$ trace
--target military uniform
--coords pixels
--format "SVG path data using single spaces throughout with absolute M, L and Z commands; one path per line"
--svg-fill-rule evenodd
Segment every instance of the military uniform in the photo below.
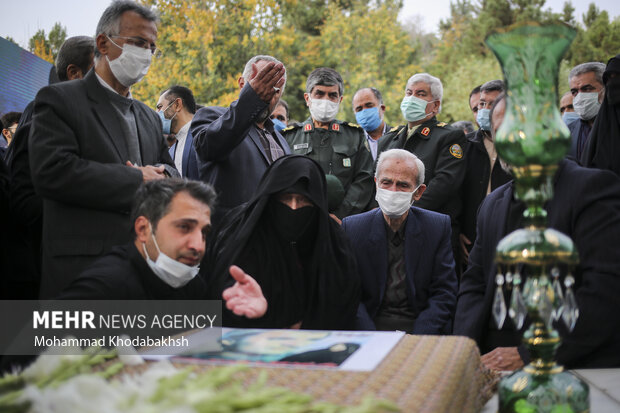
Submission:
M 466 165 L 464 157 L 464 150 L 466 138 L 462 130 L 453 129 L 443 122 L 438 123 L 435 117 L 418 126 L 417 130 L 407 139 L 408 129 L 407 125 L 395 127 L 382 137 L 379 142 L 378 153 L 394 148 L 405 149 L 415 154 L 425 165 L 425 183 L 427 187 L 420 200 L 416 202 L 416 206 L 446 214 L 451 217 L 454 231 L 457 224 L 456 219 L 461 211 L 461 202 L 459 191 L 464 178 Z
M 325 174 L 335 175 L 343 185 L 345 192 L 344 201 L 333 213 L 339 218 L 363 212 L 368 204 L 373 193 L 373 162 L 372 157 L 365 145 L 365 137 L 363 129 L 358 125 L 336 120 L 329 123 L 329 129 L 315 128 L 312 119 L 308 118 L 305 122 L 290 126 L 281 132 L 287 141 L 293 153 L 306 155 L 319 163 Z

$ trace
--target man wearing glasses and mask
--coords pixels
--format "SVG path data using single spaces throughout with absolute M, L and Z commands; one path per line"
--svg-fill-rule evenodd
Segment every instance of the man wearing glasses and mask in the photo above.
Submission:
M 97 26 L 94 68 L 81 80 L 53 85 L 42 89 L 36 96 L 32 129 L 29 142 L 33 183 L 37 191 L 43 198 L 44 215 L 42 245 L 42 274 L 40 296 L 45 298 L 54 296 L 70 283 L 81 271 L 98 257 L 108 252 L 112 246 L 131 241 L 129 212 L 134 195 L 141 183 L 178 175 L 163 139 L 161 122 L 157 114 L 147 106 L 131 97 L 130 87 L 146 75 L 152 59 L 157 53 L 156 45 L 158 17 L 149 9 L 131 1 L 114 1 L 104 12 Z

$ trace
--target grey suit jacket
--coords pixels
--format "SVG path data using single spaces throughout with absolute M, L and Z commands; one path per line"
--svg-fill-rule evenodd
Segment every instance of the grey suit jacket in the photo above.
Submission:
M 129 156 L 119 119 L 95 73 L 92 69 L 84 79 L 55 84 L 41 89 L 35 100 L 33 122 L 29 138 L 29 147 L 32 178 L 35 189 L 43 198 L 42 271 L 41 298 L 54 297 L 95 259 L 110 250 L 112 246 L 126 243 L 132 239 L 129 215 L 134 194 L 142 182 L 142 172 L 125 164 Z M 168 172 L 176 173 L 163 138 L 161 122 L 154 111 L 139 101 L 134 101 L 133 105 L 143 166 L 165 163 Z

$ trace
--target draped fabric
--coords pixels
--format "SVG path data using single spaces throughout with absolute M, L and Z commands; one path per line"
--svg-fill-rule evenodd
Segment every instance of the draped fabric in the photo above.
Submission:
M 604 80 L 607 88 L 604 99 L 600 108 L 592 129 L 588 142 L 580 160 L 583 166 L 610 170 L 620 177 L 620 104 L 616 96 L 616 105 L 610 102 L 609 95 L 612 91 L 610 87 L 610 82 L 618 82 L 620 78 L 620 54 L 609 60 L 604 75 Z M 616 78 L 610 79 L 609 77 L 612 72 L 616 74 Z M 617 88 L 612 93 L 619 93 Z
M 208 257 L 205 263 L 208 267 L 209 284 L 217 286 L 220 291 L 233 283 L 228 271 L 231 264 L 237 265 L 257 280 L 268 302 L 268 312 L 260 319 L 252 320 L 225 314 L 224 325 L 240 327 L 287 328 L 301 322 L 302 329 L 347 329 L 352 327 L 360 298 L 360 283 L 356 269 L 354 254 L 344 232 L 328 213 L 325 177 L 318 163 L 304 156 L 292 155 L 277 159 L 266 171 L 253 198 L 247 203 L 236 208 L 229 213 L 208 249 Z M 304 195 L 313 206 L 294 211 L 276 199 L 281 193 L 295 193 Z M 305 219 L 301 224 L 287 219 L 292 214 Z M 293 223 L 300 231 L 296 234 L 291 230 Z M 292 234 L 296 239 L 291 242 Z

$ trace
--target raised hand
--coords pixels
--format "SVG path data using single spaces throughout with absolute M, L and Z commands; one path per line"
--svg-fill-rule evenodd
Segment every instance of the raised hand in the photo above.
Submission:
M 252 74 L 248 82 L 257 95 L 265 102 L 270 103 L 275 93 L 280 93 L 280 88 L 285 84 L 285 69 L 282 64 L 269 61 L 262 65 L 259 71 L 259 66 L 256 62 L 252 66 Z M 259 65 L 265 61 L 258 61 Z
M 232 265 L 229 270 L 231 275 L 236 281 L 233 286 L 223 291 L 222 297 L 226 302 L 226 307 L 237 315 L 242 315 L 248 318 L 258 318 L 263 316 L 267 310 L 267 302 L 258 283 L 249 275 L 244 272 L 239 266 Z

